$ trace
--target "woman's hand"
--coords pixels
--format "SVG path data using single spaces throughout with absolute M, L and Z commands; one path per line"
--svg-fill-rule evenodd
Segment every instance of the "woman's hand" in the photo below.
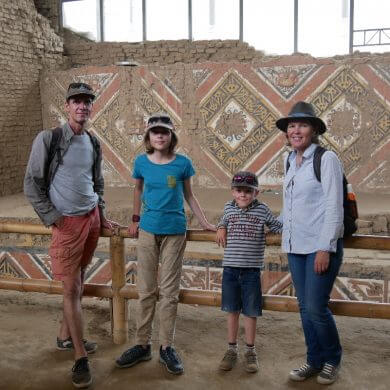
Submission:
M 131 238 L 137 238 L 138 236 L 139 226 L 139 222 L 132 222 L 128 227 L 128 229 L 127 230 Z
M 327 271 L 327 270 L 329 266 L 329 252 L 325 251 L 318 251 L 316 254 L 314 264 L 314 270 L 317 274 L 321 274 Z
M 216 234 L 216 244 L 217 242 L 218 246 L 222 246 L 224 249 L 226 245 L 226 241 L 227 233 L 226 228 L 222 227 L 219 227 Z

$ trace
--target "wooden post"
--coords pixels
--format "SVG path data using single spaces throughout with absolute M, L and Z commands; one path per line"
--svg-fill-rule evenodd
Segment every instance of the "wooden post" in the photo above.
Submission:
M 124 344 L 128 339 L 128 322 L 127 299 L 121 296 L 120 295 L 120 289 L 126 285 L 124 245 L 124 238 L 119 236 L 112 236 L 110 239 L 110 247 L 112 278 L 112 289 L 113 293 L 112 302 L 112 312 L 111 316 L 112 318 L 111 325 L 112 329 L 113 341 L 116 344 Z

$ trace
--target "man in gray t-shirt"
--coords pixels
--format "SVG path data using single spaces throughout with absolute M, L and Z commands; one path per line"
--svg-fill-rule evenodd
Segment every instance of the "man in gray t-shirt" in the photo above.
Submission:
M 85 130 L 85 126 L 91 113 L 93 100 L 95 96 L 91 87 L 84 83 L 70 83 L 66 96 L 65 109 L 68 115 L 68 122 L 60 128 L 40 132 L 34 140 L 26 172 L 23 191 L 44 224 L 52 227 L 52 239 L 49 252 L 51 259 L 53 278 L 63 281 L 63 318 L 57 339 L 57 349 L 62 350 L 75 349 L 75 362 L 72 372 L 72 382 L 77 387 L 88 387 L 92 382 L 87 355 L 96 351 L 98 345 L 83 338 L 81 306 L 85 269 L 92 259 L 102 227 L 111 229 L 118 224 L 106 219 L 104 215 L 104 202 L 103 198 L 104 182 L 101 169 L 102 155 L 100 145 L 97 139 Z

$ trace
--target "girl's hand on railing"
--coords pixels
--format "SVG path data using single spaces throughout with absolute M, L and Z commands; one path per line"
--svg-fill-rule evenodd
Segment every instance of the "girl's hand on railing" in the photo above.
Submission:
M 202 224 L 203 229 L 205 230 L 214 231 L 214 232 L 218 230 L 217 229 L 216 226 L 209 223 L 210 222 L 205 222 L 207 223 Z
M 137 238 L 138 236 L 139 226 L 139 222 L 133 222 L 128 226 L 127 231 L 129 234 L 131 238 Z

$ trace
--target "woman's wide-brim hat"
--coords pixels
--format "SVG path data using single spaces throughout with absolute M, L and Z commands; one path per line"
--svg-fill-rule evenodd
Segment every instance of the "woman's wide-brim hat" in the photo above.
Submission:
M 309 103 L 301 101 L 295 104 L 292 108 L 287 117 L 281 118 L 275 122 L 277 127 L 284 132 L 288 131 L 287 130 L 288 123 L 295 120 L 303 119 L 307 120 L 312 124 L 318 129 L 319 134 L 323 134 L 327 129 L 326 125 L 323 120 L 315 115 L 314 107 Z

